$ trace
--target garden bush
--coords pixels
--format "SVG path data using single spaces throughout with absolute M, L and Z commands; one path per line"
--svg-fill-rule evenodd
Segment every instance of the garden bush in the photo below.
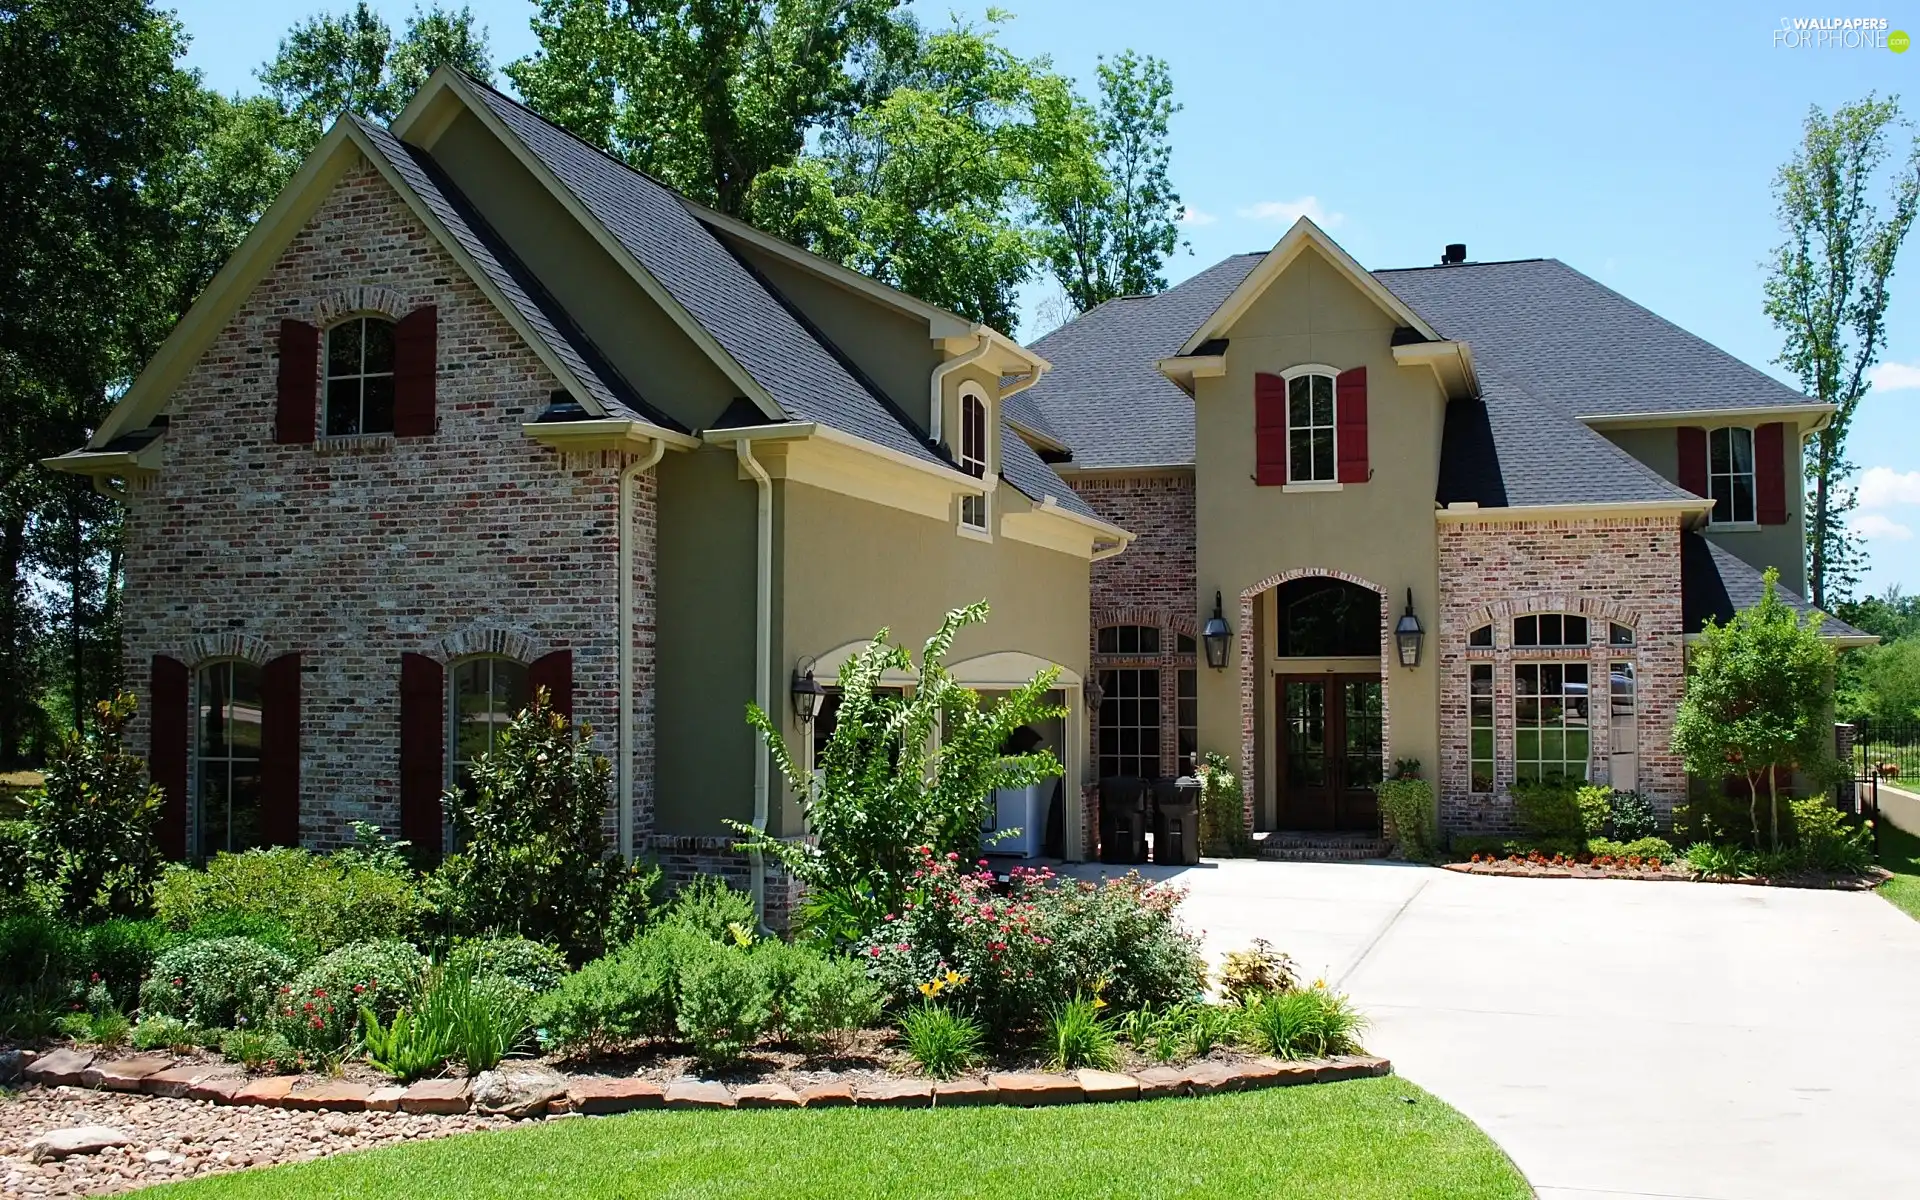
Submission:
M 1822 872 L 1857 875 L 1873 865 L 1873 854 L 1870 829 L 1853 825 L 1839 809 L 1822 797 L 1792 800 L 1789 805 L 1792 816 L 1796 857 L 1809 869 Z
M 1320 986 L 1263 996 L 1245 1009 L 1243 1032 L 1252 1046 L 1263 1053 L 1285 1058 L 1323 1057 L 1358 1051 L 1357 1035 L 1366 1023 L 1347 998 Z
M 469 963 L 464 967 L 448 965 L 432 972 L 419 1003 L 419 1010 L 426 1024 L 447 1030 L 448 1056 L 461 1062 L 470 1077 L 491 1069 L 522 1045 L 528 1034 L 532 997 L 523 987 L 497 975 L 478 972 Z
M 83 936 L 83 958 L 81 969 L 88 978 L 102 981 L 110 992 L 117 1007 L 126 1008 L 135 1004 L 141 983 L 148 975 L 157 957 L 172 941 L 169 931 L 158 921 L 115 918 L 87 928 Z
M 60 914 L 82 923 L 147 914 L 162 864 L 156 833 L 163 806 L 162 791 L 148 780 L 145 761 L 122 748 L 122 731 L 136 708 L 133 696 L 123 692 L 95 706 L 93 719 L 84 731 L 67 731 L 48 762 L 43 789 L 27 794 L 25 812 L 30 870 L 51 888 Z
M 186 931 L 212 920 L 273 923 L 288 930 L 302 956 L 318 955 L 360 940 L 411 939 L 419 929 L 424 901 L 411 875 L 350 858 L 343 862 L 296 848 L 275 848 L 216 854 L 202 870 L 180 865 L 168 867 L 155 894 L 156 915 L 172 929 Z
M 1277 951 L 1263 939 L 1256 939 L 1248 949 L 1230 952 L 1224 957 L 1220 971 L 1220 990 L 1229 999 L 1237 1003 L 1243 1003 L 1260 994 L 1290 990 L 1297 986 L 1297 979 L 1290 956 Z
M 926 1074 L 936 1079 L 949 1079 L 978 1061 L 985 1034 L 978 1021 L 941 1003 L 927 1000 L 903 1014 L 900 1029 L 907 1053 Z
M 1657 818 L 1652 800 L 1637 790 L 1612 792 L 1610 822 L 1612 838 L 1620 841 L 1631 842 L 1659 834 Z
M 1557 781 L 1515 782 L 1510 789 L 1517 819 L 1526 835 L 1535 842 L 1583 842 L 1588 835 L 1578 788 L 1574 784 Z
M 1377 792 L 1380 809 L 1385 817 L 1401 857 L 1415 861 L 1425 861 L 1433 856 L 1437 844 L 1434 829 L 1434 791 L 1429 781 L 1414 777 L 1385 780 L 1378 785 Z
M 417 1016 L 407 1008 L 401 1008 L 385 1023 L 370 1010 L 363 1010 L 361 1016 L 363 1046 L 368 1064 L 401 1082 L 409 1082 L 442 1069 L 452 1053 L 452 1030 L 445 1021 Z
M 143 1051 L 166 1050 L 183 1053 L 200 1044 L 204 1035 L 199 1029 L 173 1017 L 152 1016 L 144 1018 L 132 1027 L 131 1042 L 135 1048 Z
M 315 996 L 332 1001 L 350 1030 L 361 1007 L 369 1008 L 385 1019 L 401 1005 L 410 1002 L 419 991 L 429 967 L 428 959 L 409 943 L 397 940 L 356 942 L 332 951 L 301 971 L 289 986 L 289 992 L 307 1002 Z
M 174 931 L 173 936 L 175 943 L 231 937 L 247 937 L 278 949 L 302 962 L 309 962 L 318 957 L 318 952 L 311 942 L 297 937 L 284 921 L 265 915 L 236 910 L 215 913 L 199 920 L 184 932 Z
M 953 853 L 940 858 L 923 846 L 916 878 L 917 895 L 859 948 L 888 997 L 909 1004 L 921 995 L 921 985 L 956 970 L 968 980 L 946 997 L 948 1004 L 977 1016 L 995 1033 L 1031 1025 L 1059 1003 L 1100 989 L 1114 1006 L 1129 1010 L 1145 1003 L 1167 1004 L 1199 996 L 1206 974 L 1197 940 L 1177 920 L 1180 889 L 1151 884 L 1135 874 L 1107 881 L 1055 883 L 1051 871 L 1014 870 L 1007 895 L 997 894 L 991 871 L 968 872 Z
M 0 820 L 0 920 L 23 915 L 40 915 L 50 911 L 55 902 L 50 890 L 33 872 L 30 854 L 30 828 L 24 820 Z
M 250 1070 L 274 1073 L 288 1073 L 299 1069 L 299 1053 L 280 1033 L 267 1030 L 242 1028 L 227 1032 L 219 1042 L 220 1053 L 229 1060 L 241 1063 Z
M 572 723 L 552 708 L 543 688 L 500 735 L 493 749 L 473 763 L 470 784 L 447 793 L 447 805 L 462 851 L 447 858 L 428 880 L 436 926 L 449 938 L 514 934 L 560 946 L 577 963 L 602 952 L 614 903 L 630 875 L 624 863 L 609 849 L 604 824 L 612 771 L 610 762 L 592 751 L 592 726 Z
M 84 974 L 86 959 L 86 940 L 83 932 L 65 921 L 39 914 L 22 914 L 0 920 L 0 988 L 18 988 L 50 982 L 63 986 Z
M 162 952 L 154 963 L 153 974 L 140 989 L 141 1015 L 172 1016 L 204 1028 L 229 1028 L 242 1018 L 254 1024 L 267 1015 L 281 987 L 291 982 L 298 968 L 294 959 L 280 951 L 248 938 L 223 938 L 189 942 Z
M 786 995 L 780 1001 L 779 1022 L 786 1034 L 804 1043 L 843 1045 L 852 1034 L 879 1021 L 882 1007 L 881 987 L 869 977 L 860 963 L 849 958 L 815 954 L 795 976 Z
M 1643 860 L 1658 858 L 1663 864 L 1677 862 L 1680 857 L 1675 848 L 1664 838 L 1649 836 L 1626 841 L 1598 838 L 1588 840 L 1587 851 L 1594 856 L 1609 856 L 1617 859 L 1637 857 Z
M 1582 835 L 1589 837 L 1602 836 L 1608 832 L 1612 818 L 1614 794 L 1610 786 L 1586 783 L 1575 790 L 1575 802 L 1578 809 Z
M 67 1013 L 59 1019 L 57 1026 L 60 1033 L 78 1043 L 95 1046 L 103 1050 L 116 1049 L 127 1041 L 133 1025 L 126 1016 L 109 1005 L 98 1007 L 88 1007 Z
M 1216 857 L 1252 857 L 1253 839 L 1247 830 L 1242 783 L 1225 756 L 1211 751 L 1194 770 L 1202 785 L 1199 809 L 1200 841 L 1204 854 Z
M 508 982 L 535 996 L 553 990 L 569 971 L 566 955 L 555 947 L 526 938 L 514 936 L 465 940 L 456 945 L 447 962 L 453 969 Z
M 661 923 L 619 950 L 581 966 L 535 1004 L 532 1019 L 547 1043 L 567 1053 L 595 1052 L 645 1037 L 670 1035 L 676 1030 L 677 990 L 682 961 L 702 952 L 711 940 L 684 925 Z
M 714 1064 L 729 1062 L 754 1043 L 771 1018 L 770 1001 L 763 978 L 743 948 L 711 941 L 680 963 L 676 1024 L 703 1062 Z
M 732 940 L 737 929 L 752 933 L 756 925 L 751 895 L 732 888 L 718 877 L 702 875 L 684 884 L 675 890 L 659 917 L 660 921 L 685 927 L 713 940 Z

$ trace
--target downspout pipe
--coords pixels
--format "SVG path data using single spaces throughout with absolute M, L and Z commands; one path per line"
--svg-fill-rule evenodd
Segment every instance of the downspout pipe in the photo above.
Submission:
M 618 476 L 617 595 L 619 631 L 618 648 L 619 759 L 617 824 L 619 848 L 623 861 L 631 863 L 635 858 L 634 815 L 635 770 L 634 766 L 635 736 L 633 710 L 635 690 L 634 637 L 635 599 L 634 574 L 635 504 L 638 477 L 658 464 L 666 451 L 666 441 L 655 438 L 648 453 L 628 464 Z
M 734 443 L 740 468 L 755 481 L 757 493 L 757 537 L 755 651 L 755 703 L 771 717 L 772 589 L 773 514 L 771 477 L 754 456 L 752 438 L 742 438 Z M 752 828 L 763 835 L 769 822 L 770 798 L 770 759 L 766 747 L 756 747 L 754 761 L 754 787 Z M 749 851 L 751 891 L 757 925 L 765 927 L 765 864 L 760 850 Z
M 976 345 L 970 350 L 936 366 L 931 374 L 930 389 L 929 440 L 937 446 L 943 439 L 944 384 L 947 377 L 954 372 L 983 359 L 992 347 L 992 339 L 984 334 L 978 334 Z

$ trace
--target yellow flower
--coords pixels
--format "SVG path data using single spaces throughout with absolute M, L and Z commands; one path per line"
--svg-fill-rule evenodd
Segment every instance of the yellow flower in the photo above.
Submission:
M 1322 990 L 1326 989 L 1327 984 L 1324 978 L 1317 978 L 1313 984 L 1313 988 Z
M 1097 994 L 1093 1001 L 1093 1006 L 1096 1010 L 1107 1007 L 1107 1002 Z
M 934 990 L 933 985 L 929 983 L 920 983 L 918 986 L 924 997 L 932 997 Z

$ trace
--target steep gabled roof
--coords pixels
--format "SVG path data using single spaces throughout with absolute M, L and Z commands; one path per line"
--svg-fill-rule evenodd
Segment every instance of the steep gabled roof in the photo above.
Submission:
M 1758 605 L 1764 594 L 1764 573 L 1699 533 L 1682 534 L 1682 610 L 1684 631 L 1690 635 L 1701 631 L 1709 617 L 1724 625 L 1739 610 Z M 1827 614 L 1820 628 L 1822 637 L 1857 644 L 1867 644 L 1879 639 Z M 1782 587 L 1775 588 L 1777 597 L 1804 617 L 1819 611 L 1797 594 Z
M 502 94 L 475 81 L 463 80 L 477 99 L 553 176 L 790 419 L 818 422 L 929 464 L 954 467 L 921 439 L 910 422 L 883 394 L 862 384 L 816 332 L 808 329 L 780 295 L 733 253 L 675 192 L 593 147 Z
M 1555 259 L 1534 259 L 1380 271 L 1374 275 L 1449 338 L 1470 342 L 1477 362 L 1492 368 L 1536 396 L 1557 402 L 1568 415 L 1583 418 L 1738 408 L 1813 406 L 1808 397 Z
M 1052 497 L 1057 507 L 1084 517 L 1105 522 L 1039 455 L 1019 434 L 1003 413 L 1000 444 L 1000 474 L 1005 481 L 1037 505 Z
M 1077 468 L 1191 466 L 1195 456 L 1193 400 L 1154 366 L 1158 360 L 1174 355 L 1197 327 L 1211 315 L 1266 255 L 1257 253 L 1233 256 L 1164 292 L 1150 296 L 1129 296 L 1107 301 L 1035 342 L 1033 348 L 1052 362 L 1054 368 L 1023 394 L 1071 449 Z

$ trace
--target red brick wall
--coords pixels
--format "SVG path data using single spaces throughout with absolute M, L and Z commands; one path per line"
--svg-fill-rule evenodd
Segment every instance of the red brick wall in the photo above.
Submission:
M 1639 517 L 1542 522 L 1447 523 L 1439 531 L 1441 603 L 1436 660 L 1441 673 L 1441 826 L 1445 832 L 1517 832 L 1508 788 L 1514 778 L 1514 661 L 1588 661 L 1591 685 L 1592 779 L 1607 782 L 1611 741 L 1607 688 L 1610 662 L 1630 658 L 1635 664 L 1638 687 L 1637 741 L 1639 789 L 1651 797 L 1664 821 L 1685 794 L 1685 776 L 1671 749 L 1672 724 L 1683 686 L 1684 662 L 1678 517 Z M 1496 789 L 1490 796 L 1468 794 L 1468 664 L 1476 660 L 1494 663 Z M 1511 645 L 1513 616 L 1532 612 L 1579 613 L 1589 619 L 1589 645 L 1585 651 L 1516 650 Z M 1635 645 L 1630 651 L 1607 647 L 1608 627 L 1613 621 L 1633 627 Z M 1490 622 L 1494 629 L 1494 649 L 1468 649 L 1468 632 Z
M 298 650 L 303 659 L 301 840 L 310 846 L 338 846 L 356 818 L 398 829 L 399 657 L 409 650 L 447 660 L 478 649 L 504 649 L 525 660 L 563 646 L 573 651 L 575 716 L 595 724 L 597 745 L 611 758 L 616 734 L 617 455 L 560 456 L 526 438 L 519 425 L 541 412 L 558 381 L 377 173 L 365 164 L 350 170 L 181 383 L 170 402 L 162 472 L 128 503 L 125 639 L 129 675 L 144 693 L 151 655 L 168 654 L 194 665 L 219 656 L 263 659 Z M 279 322 L 286 317 L 321 324 L 348 312 L 373 310 L 395 317 L 427 303 L 439 306 L 438 433 L 421 438 L 370 437 L 278 446 L 272 439 Z M 655 480 L 639 481 L 636 520 L 636 824 L 643 839 L 650 825 Z

